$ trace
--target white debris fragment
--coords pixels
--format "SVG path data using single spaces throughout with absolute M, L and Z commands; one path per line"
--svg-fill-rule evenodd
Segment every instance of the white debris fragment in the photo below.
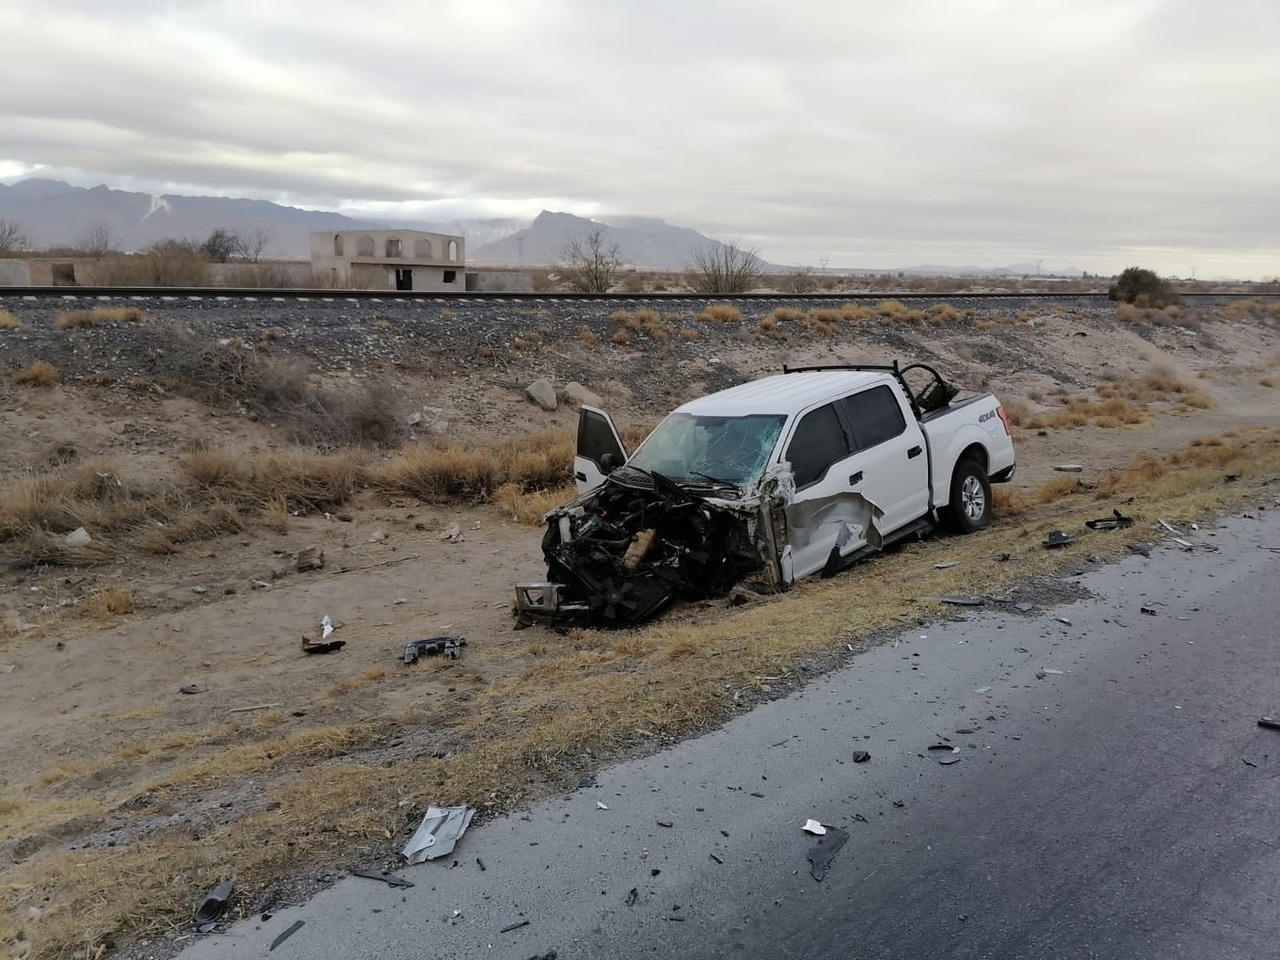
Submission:
M 330 617 L 326 614 L 322 619 L 321 623 L 322 635 L 322 639 L 326 639 L 333 633 L 335 628 Z
M 603 810 L 607 810 L 610 808 L 606 804 L 598 800 L 596 803 L 598 809 Z
M 812 819 L 808 819 L 802 829 L 806 832 L 815 835 L 822 835 L 826 834 L 827 830 L 819 821 Z

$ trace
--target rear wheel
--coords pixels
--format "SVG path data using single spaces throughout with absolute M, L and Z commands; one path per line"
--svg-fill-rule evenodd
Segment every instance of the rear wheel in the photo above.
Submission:
M 970 533 L 983 529 L 990 524 L 992 516 L 992 494 L 990 482 L 983 467 L 973 459 L 965 458 L 958 462 L 952 478 L 949 503 L 944 512 L 948 524 L 955 532 Z

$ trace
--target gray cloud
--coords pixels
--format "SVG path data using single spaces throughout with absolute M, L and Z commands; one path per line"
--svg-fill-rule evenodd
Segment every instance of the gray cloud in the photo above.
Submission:
M 1271 0 L 1212 5 L 1195 0 L 923 0 L 894 4 L 853 0 L 653 0 L 451 0 L 408 6 L 387 17 L 350 2 L 54 2 L 36 10 L 13 3 L 0 9 L 0 33 L 11 39 L 0 94 L 0 170 L 57 172 L 80 183 L 259 197 L 359 214 L 529 215 L 545 205 L 587 215 L 644 214 L 715 234 L 747 238 L 774 261 L 888 267 L 923 261 L 994 264 L 1028 259 L 1114 272 L 1141 257 L 1157 270 L 1266 276 L 1280 272 L 1276 171 L 1280 162 L 1280 62 L 1273 49 L 1280 8 Z

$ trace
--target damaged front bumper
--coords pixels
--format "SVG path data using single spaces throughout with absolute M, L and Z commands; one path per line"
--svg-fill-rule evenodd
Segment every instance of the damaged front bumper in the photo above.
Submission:
M 572 621 L 621 626 L 647 619 L 675 599 L 697 600 L 726 594 L 736 583 L 755 577 L 765 589 L 789 585 L 785 483 L 775 477 L 756 487 L 737 490 L 738 500 L 706 495 L 653 474 L 648 485 L 634 485 L 614 480 L 549 512 L 542 547 L 548 567 L 547 581 L 516 584 L 516 616 L 523 621 Z

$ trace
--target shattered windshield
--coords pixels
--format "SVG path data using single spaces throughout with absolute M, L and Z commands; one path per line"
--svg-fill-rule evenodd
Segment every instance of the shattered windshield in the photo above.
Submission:
M 757 482 L 763 473 L 786 419 L 785 415 L 710 416 L 676 413 L 666 418 L 642 444 L 627 464 L 683 483 L 698 484 L 720 481 L 741 485 Z

